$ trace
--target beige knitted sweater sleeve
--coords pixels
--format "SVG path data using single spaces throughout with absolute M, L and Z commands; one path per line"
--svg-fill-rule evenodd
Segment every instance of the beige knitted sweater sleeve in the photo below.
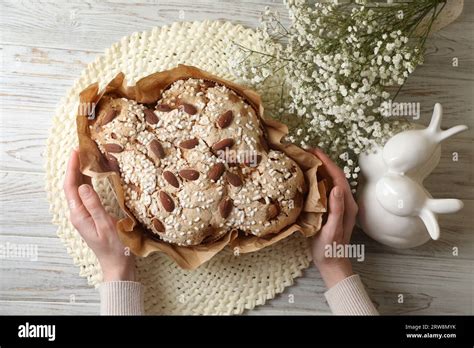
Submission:
M 336 315 L 378 315 L 377 311 L 369 297 L 361 280 L 359 275 L 355 274 L 344 279 L 328 290 L 325 294 L 326 299 L 331 310 Z
M 128 281 L 112 281 L 108 282 L 104 282 L 99 286 L 100 300 L 100 315 L 144 315 L 144 310 L 143 306 L 144 300 L 144 289 L 142 284 L 138 282 Z
M 129 281 L 114 281 L 102 283 L 99 288 L 100 298 L 100 311 L 101 315 L 144 315 L 143 302 L 143 297 L 144 289 L 141 283 Z M 358 275 L 353 275 L 339 282 L 324 294 L 333 313 L 337 315 L 377 315 L 378 313 L 365 290 L 363 285 Z

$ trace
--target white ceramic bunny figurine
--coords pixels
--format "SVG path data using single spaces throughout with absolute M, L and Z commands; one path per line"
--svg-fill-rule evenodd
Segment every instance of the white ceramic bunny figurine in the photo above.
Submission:
M 440 231 L 436 214 L 456 212 L 463 207 L 462 201 L 455 199 L 433 199 L 429 193 L 423 186 L 423 181 L 439 163 L 440 155 L 440 142 L 468 128 L 463 125 L 456 126 L 444 131 L 440 129 L 442 118 L 442 106 L 438 103 L 434 108 L 432 119 L 428 128 L 408 130 L 395 135 L 387 142 L 383 148 L 378 148 L 375 153 L 363 154 L 359 157 L 359 163 L 362 175 L 357 195 L 357 201 L 359 206 L 358 223 L 369 236 L 383 244 L 398 248 L 410 248 L 423 244 L 431 238 L 435 240 L 439 239 Z

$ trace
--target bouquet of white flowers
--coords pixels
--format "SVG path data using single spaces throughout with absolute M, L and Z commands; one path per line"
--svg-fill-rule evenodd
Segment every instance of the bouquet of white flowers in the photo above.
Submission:
M 402 86 L 406 79 L 423 60 L 424 46 L 431 24 L 443 8 L 446 0 L 421 0 L 414 2 L 406 2 L 385 6 L 357 1 L 351 4 L 309 4 L 303 0 L 287 0 L 291 24 L 287 29 L 279 19 L 278 14 L 266 9 L 258 32 L 264 44 L 261 52 L 239 46 L 230 63 L 236 76 L 257 89 L 276 88 L 265 86 L 268 80 L 277 74 L 282 74 L 281 99 L 278 112 L 279 118 L 290 126 L 289 140 L 303 146 L 318 146 L 339 162 L 352 186 L 357 186 L 358 171 L 357 158 L 361 152 L 370 150 L 372 145 L 382 143 L 395 133 L 407 126 L 406 122 L 384 118 L 381 106 L 391 98 L 388 87 Z M 429 23 L 422 32 L 417 31 L 419 25 L 428 15 Z

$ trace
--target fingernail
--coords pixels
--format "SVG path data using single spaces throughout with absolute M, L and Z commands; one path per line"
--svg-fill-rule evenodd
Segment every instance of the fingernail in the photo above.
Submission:
M 80 186 L 78 190 L 79 191 L 79 195 L 82 196 L 86 197 L 87 196 L 90 194 L 91 190 L 90 186 L 86 184 L 84 184 Z
M 343 194 L 342 190 L 340 188 L 336 186 L 333 190 L 334 196 L 335 197 L 339 199 L 342 198 Z

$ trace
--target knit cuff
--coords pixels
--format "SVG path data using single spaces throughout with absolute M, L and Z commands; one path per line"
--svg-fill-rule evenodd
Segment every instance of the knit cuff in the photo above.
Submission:
M 352 275 L 339 282 L 327 291 L 325 294 L 326 299 L 332 312 L 337 315 L 378 315 L 377 311 L 369 297 L 359 276 L 360 275 Z
M 100 315 L 144 315 L 143 303 L 144 295 L 143 285 L 140 282 L 126 281 L 112 281 L 101 283 L 99 287 L 100 299 Z

